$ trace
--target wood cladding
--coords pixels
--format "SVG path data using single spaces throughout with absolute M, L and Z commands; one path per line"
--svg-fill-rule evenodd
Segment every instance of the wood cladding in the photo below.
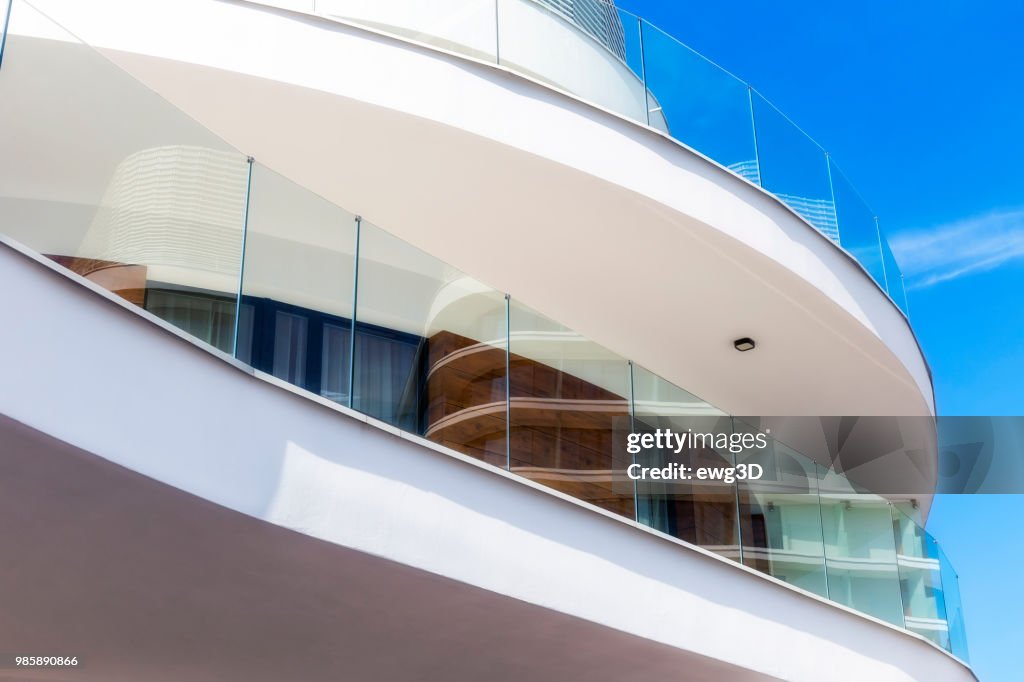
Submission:
M 508 357 L 511 470 L 515 473 L 628 518 L 635 518 L 634 483 L 624 475 L 633 457 L 626 452 L 624 437 L 631 429 L 628 398 L 538 361 L 513 353 Z M 426 342 L 426 436 L 435 441 L 498 466 L 506 466 L 505 350 L 446 331 L 431 336 Z M 718 482 L 696 485 L 639 482 L 636 489 L 651 526 L 672 535 L 730 557 L 738 556 L 736 502 L 732 488 Z M 691 465 L 720 466 L 728 464 L 718 452 L 698 447 L 680 455 Z M 638 429 L 655 428 L 649 424 L 638 424 Z
M 444 330 L 426 340 L 427 369 L 426 374 L 425 435 L 436 442 L 500 467 L 506 465 L 505 362 L 505 351 Z
M 625 451 L 624 441 L 616 446 L 614 438 L 624 439 L 629 425 L 628 399 L 558 369 L 513 353 L 508 358 L 511 430 L 509 434 L 511 471 L 621 515 L 634 517 L 633 484 L 623 475 L 631 460 Z M 444 330 L 427 340 L 426 435 L 437 442 L 502 467 L 506 462 L 505 351 Z
M 144 308 L 147 277 L 147 268 L 143 265 L 134 265 L 96 259 L 57 255 L 47 255 L 51 260 L 114 293 L 131 303 Z

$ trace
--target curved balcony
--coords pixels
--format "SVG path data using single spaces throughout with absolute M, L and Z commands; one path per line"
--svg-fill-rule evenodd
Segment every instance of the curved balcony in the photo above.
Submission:
M 853 257 L 906 316 L 910 316 L 903 276 L 876 213 L 828 152 L 756 89 L 649 22 L 616 6 L 612 0 L 445 0 L 428 4 L 411 0 L 317 0 L 313 2 L 259 2 L 263 4 L 294 8 L 357 24 L 505 67 L 666 134 L 753 184 L 762 187 Z
M 727 436 L 757 433 L 756 427 L 724 411 L 287 179 L 224 142 L 23 2 L 15 2 L 15 14 L 27 27 L 8 37 L 0 79 L 4 101 L 16 103 L 3 128 L 5 158 L 18 159 L 18 172 L 2 176 L 0 207 L 3 234 L 251 368 L 396 427 L 746 565 L 802 590 L 904 628 L 963 658 L 967 658 L 955 576 L 933 539 L 921 528 L 914 502 L 873 496 L 841 473 L 776 441 L 763 450 L 704 444 L 677 451 L 655 449 L 638 456 L 626 447 L 628 434 L 691 430 Z M 724 467 L 757 463 L 767 472 L 762 479 L 675 483 L 629 479 L 624 473 L 634 464 Z M 71 124 L 97 154 L 50 155 L 53 136 Z M 53 89 L 35 75 L 56 62 L 73 71 L 75 87 Z
M 154 0 L 146 7 L 124 0 L 102 0 L 102 7 L 61 0 L 33 1 L 121 68 L 227 142 L 339 206 L 352 207 L 406 241 L 544 312 L 736 414 L 933 415 L 932 385 L 924 358 L 904 317 L 858 263 L 771 194 L 662 133 L 508 68 L 338 20 L 240 2 Z M 70 128 L 52 136 L 52 156 L 84 143 Z M 730 342 L 743 335 L 758 339 L 758 352 L 737 356 Z M 73 68 L 53 73 L 53 87 L 77 89 Z M 588 37 L 580 48 L 608 51 Z M 820 385 L 845 386 L 845 390 L 819 392 Z

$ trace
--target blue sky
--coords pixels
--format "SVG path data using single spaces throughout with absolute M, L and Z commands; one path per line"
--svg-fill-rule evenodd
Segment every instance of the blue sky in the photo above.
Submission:
M 860 2 L 716 3 L 667 0 L 618 0 L 617 5 L 644 17 L 750 83 L 825 147 L 880 216 L 906 277 L 912 321 L 932 367 L 939 413 L 946 415 L 1024 415 L 1024 39 L 1024 3 L 946 0 L 924 3 Z M 1017 566 L 1024 565 L 1024 544 L 1016 525 L 1024 514 L 1024 496 L 944 496 L 937 499 L 928 525 L 959 571 L 972 663 L 981 682 L 1019 680 L 1019 648 L 1024 639 L 1019 613 L 1024 611 Z

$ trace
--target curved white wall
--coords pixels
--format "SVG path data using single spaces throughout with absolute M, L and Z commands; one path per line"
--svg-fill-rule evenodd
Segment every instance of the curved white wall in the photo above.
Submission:
M 639 121 L 646 121 L 647 103 L 643 83 L 619 55 L 554 10 L 534 0 L 445 0 L 430 2 L 418 0 L 319 0 L 314 9 L 319 14 L 376 28 L 445 49 L 491 62 L 499 58 L 503 65 Z M 623 27 L 629 45 L 636 45 L 639 40 L 638 24 Z
M 932 409 L 928 371 L 906 321 L 857 264 L 772 197 L 664 137 L 504 71 L 330 22 L 242 4 L 195 0 L 139 6 L 123 0 L 106 0 L 87 9 L 67 0 L 42 0 L 38 3 L 125 68 L 235 146 L 333 202 L 357 212 L 408 241 L 734 414 L 930 414 Z M 730 340 L 748 334 L 760 342 L 756 352 L 737 355 Z
M 668 645 L 781 679 L 818 682 L 824 671 L 834 680 L 973 680 L 971 670 L 921 638 L 790 587 L 745 568 L 395 430 L 232 365 L 225 357 L 184 341 L 183 336 L 72 274 L 1 244 L 0 249 L 0 302 L 9 316 L 25 323 L 0 336 L 0 413 L 130 469 L 258 519 Z M 67 344 L 68 330 L 75 331 L 75 343 Z M 166 428 L 171 414 L 176 428 Z

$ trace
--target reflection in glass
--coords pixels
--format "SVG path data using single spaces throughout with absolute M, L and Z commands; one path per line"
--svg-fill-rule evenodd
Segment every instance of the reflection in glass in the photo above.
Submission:
M 337 402 L 343 403 L 347 402 L 349 381 L 351 368 L 349 363 L 351 344 L 351 338 L 350 325 L 325 322 L 322 329 L 321 372 L 320 383 L 322 395 Z
M 881 241 L 887 288 L 887 290 L 891 298 L 905 315 L 909 316 L 909 311 L 903 277 L 903 275 L 887 240 L 882 232 L 882 239 Z
M 941 568 L 941 579 L 948 626 L 950 650 L 956 656 L 965 662 L 969 662 L 969 654 L 965 630 L 963 610 L 959 588 L 959 580 L 956 572 L 941 547 L 936 546 Z
M 507 466 L 505 382 L 506 364 L 506 312 L 504 295 L 363 220 L 360 235 L 353 407 L 374 417 L 501 467 Z
M 836 211 L 828 174 L 827 159 L 824 150 L 763 97 L 754 91 L 751 100 L 756 128 L 760 175 L 763 187 L 769 190 L 826 236 L 839 244 L 839 231 L 836 218 Z
M 625 437 L 629 431 L 629 365 L 625 360 L 578 334 L 513 301 L 510 305 L 510 467 L 513 472 L 631 519 L 634 515 L 633 483 L 624 476 L 631 459 L 625 449 Z
M 856 491 L 845 478 L 833 470 L 819 466 L 819 489 L 825 546 L 829 597 L 833 600 L 904 628 L 904 621 L 892 517 L 889 502 L 877 496 Z
M 836 204 L 836 210 L 840 243 L 864 267 L 879 286 L 885 289 L 886 285 L 884 267 L 882 261 L 882 252 L 876 219 L 873 212 L 837 165 L 829 157 L 830 173 Z
M 146 291 L 145 300 L 145 308 L 155 315 L 206 343 L 225 351 L 230 350 L 233 340 L 235 321 L 235 301 L 221 296 L 171 289 L 151 288 Z
M 665 533 L 739 561 L 739 545 L 735 485 L 722 480 L 708 481 L 688 480 L 641 480 L 636 482 L 638 520 Z M 635 413 L 634 428 L 636 432 L 656 435 L 659 430 L 670 430 L 675 434 L 732 434 L 731 418 L 700 399 L 635 364 L 633 370 L 634 409 Z M 683 447 L 644 448 L 635 457 L 637 463 L 644 467 L 664 467 L 674 464 L 689 467 L 691 472 L 700 467 L 721 469 L 733 466 L 733 454 L 727 449 L 715 449 L 713 439 L 702 438 L 685 442 Z
M 666 33 L 643 21 L 644 64 L 652 126 L 664 130 L 675 138 L 757 184 L 757 168 L 747 85 Z
M 275 315 L 275 326 L 272 373 L 276 376 L 296 385 L 303 386 L 305 382 L 306 364 L 307 330 L 308 322 L 305 316 L 299 315 L 278 310 Z
M 906 291 L 903 286 L 903 273 L 896 262 L 896 257 L 889 246 L 889 242 L 885 237 L 884 231 L 882 234 L 882 257 L 886 272 L 886 289 L 889 293 L 889 297 L 904 314 L 909 316 L 910 312 L 906 302 Z
M 937 547 L 932 537 L 909 516 L 916 514 L 916 505 L 904 502 L 893 502 L 892 509 L 901 593 L 906 628 L 934 642 L 945 649 L 950 650 L 949 631 L 940 571 L 941 567 Z
M 352 321 L 355 236 L 355 216 L 257 163 L 252 172 L 242 287 L 242 299 L 237 356 L 262 371 L 345 405 L 348 401 L 350 343 L 346 343 Z
M 828 596 L 825 561 L 825 553 L 816 466 L 814 462 L 781 443 L 767 437 L 767 448 L 750 447 L 737 456 L 737 464 L 759 465 L 763 473 L 761 479 L 739 481 L 738 487 L 743 563 L 786 582 L 824 597 Z M 756 434 L 756 430 L 738 420 L 733 420 L 737 432 Z
M 4 57 L 0 147 L 0 158 L 32 160 L 0 178 L 0 207 L 5 233 L 77 274 L 229 353 L 234 333 L 226 332 L 227 320 L 234 317 L 247 190 L 248 165 L 245 157 L 26 3 L 14 1 Z

